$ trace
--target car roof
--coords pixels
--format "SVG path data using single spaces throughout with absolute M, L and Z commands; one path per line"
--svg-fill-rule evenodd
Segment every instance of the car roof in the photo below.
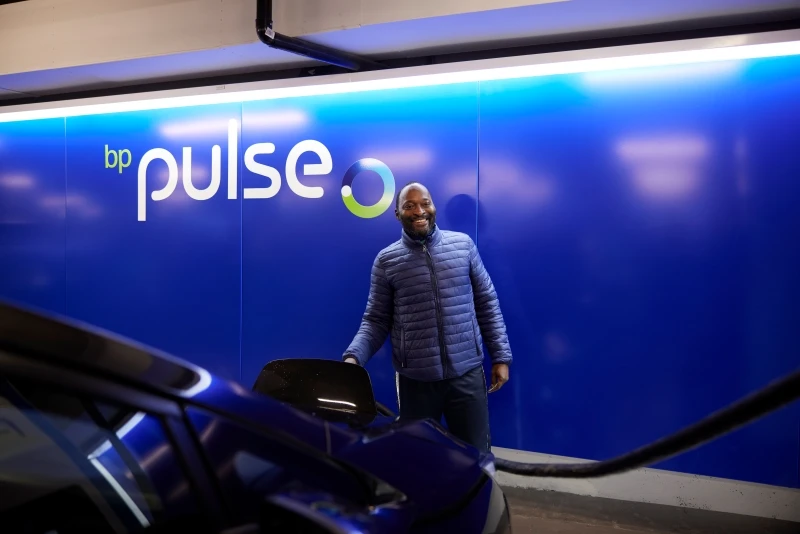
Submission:
M 0 350 L 32 358 L 124 378 L 127 381 L 179 394 L 190 391 L 201 383 L 210 380 L 210 374 L 203 369 L 165 353 L 91 325 L 61 316 L 55 313 L 12 302 L 0 300 Z

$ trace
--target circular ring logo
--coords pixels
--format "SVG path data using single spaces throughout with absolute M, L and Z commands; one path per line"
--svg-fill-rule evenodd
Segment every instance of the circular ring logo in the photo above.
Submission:
M 385 212 L 392 204 L 396 188 L 394 176 L 386 164 L 374 158 L 365 158 L 357 161 L 347 170 L 343 178 L 341 193 L 345 206 L 355 215 L 361 218 L 374 218 Z M 363 171 L 372 171 L 378 174 L 383 182 L 384 191 L 382 196 L 376 204 L 369 206 L 362 205 L 353 197 L 352 185 L 354 178 Z

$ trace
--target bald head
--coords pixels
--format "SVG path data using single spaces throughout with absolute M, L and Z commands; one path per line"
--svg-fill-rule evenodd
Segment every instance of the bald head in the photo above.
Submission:
M 435 224 L 436 210 L 429 191 L 424 185 L 418 182 L 411 182 L 403 187 L 398 194 L 396 201 L 396 216 L 409 236 L 421 239 L 425 238 L 432 230 Z
M 402 202 L 404 201 L 408 191 L 412 189 L 416 189 L 425 194 L 430 198 L 430 195 L 427 188 L 422 184 L 418 182 L 410 182 L 401 188 L 396 197 L 396 211 L 398 211 Z

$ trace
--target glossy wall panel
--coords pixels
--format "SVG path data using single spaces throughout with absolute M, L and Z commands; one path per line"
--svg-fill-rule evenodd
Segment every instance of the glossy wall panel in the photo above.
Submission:
M 800 116 L 800 59 L 782 59 L 759 62 L 726 63 L 481 83 L 479 247 L 501 295 L 516 361 L 511 386 L 492 397 L 492 421 L 496 445 L 598 460 L 620 454 L 687 425 L 789 371 L 800 363 L 797 329 L 788 324 L 800 313 L 798 239 L 800 235 L 800 212 L 792 208 L 800 192 L 797 181 L 800 128 L 787 117 Z M 797 485 L 797 427 L 800 411 L 796 406 L 660 466 L 666 469 L 785 485 Z
M 70 118 L 67 122 L 67 314 L 146 343 L 194 362 L 224 377 L 239 378 L 240 271 L 240 197 L 228 199 L 228 129 L 230 120 L 240 121 L 240 105 L 228 105 Z M 154 201 L 151 195 L 169 186 L 170 170 L 164 159 L 154 159 L 144 170 L 146 190 L 143 204 L 139 197 L 140 162 L 151 149 L 165 149 L 173 160 L 174 191 L 165 200 Z M 198 189 L 207 189 L 215 172 L 220 172 L 218 192 L 206 200 L 195 200 L 186 193 L 187 168 L 191 167 L 191 184 Z M 212 164 L 212 146 L 220 146 L 219 171 Z M 191 148 L 191 166 L 184 158 L 184 147 Z
M 371 265 L 377 253 L 401 236 L 392 200 L 379 215 L 367 219 L 349 210 L 342 189 L 363 206 L 377 203 L 386 193 L 379 171 L 398 188 L 414 179 L 430 185 L 442 228 L 468 232 L 476 241 L 497 289 L 515 359 L 509 385 L 489 397 L 494 445 L 589 459 L 608 459 L 691 423 L 800 365 L 800 213 L 795 207 L 800 194 L 800 56 L 735 63 L 718 63 L 308 97 L 0 125 L 0 295 L 58 311 L 161 348 L 250 387 L 266 361 L 289 357 L 339 358 L 357 331 L 366 303 Z M 800 487 L 800 405 L 795 404 L 733 434 L 658 466 L 666 469 L 793 487 Z M 367 365 L 379 401 L 396 407 L 394 376 L 387 345 Z M 219 146 L 219 189 L 207 198 L 203 191 L 216 177 L 213 146 Z M 183 183 L 184 149 L 191 149 L 191 183 Z
M 341 192 L 344 174 L 357 161 L 375 157 L 390 169 L 398 189 L 412 179 L 427 183 L 438 206 L 438 220 L 443 227 L 464 231 L 475 237 L 475 201 L 477 190 L 477 84 L 467 84 L 399 91 L 384 91 L 247 103 L 243 104 L 243 146 L 271 142 L 275 152 L 255 159 L 281 171 L 281 187 L 272 198 L 243 200 L 243 314 L 242 381 L 251 386 L 263 365 L 272 359 L 289 357 L 340 358 L 357 331 L 367 302 L 371 266 L 378 252 L 400 237 L 401 227 L 394 214 L 394 200 L 384 213 L 374 218 L 357 218 L 344 204 Z M 320 176 L 304 175 L 304 165 L 321 162 L 317 153 L 305 153 L 297 162 L 297 173 L 302 185 L 324 188 L 320 198 L 305 198 L 294 193 L 286 178 L 286 157 L 297 143 L 307 140 L 319 141 L 331 155 L 332 171 Z M 387 344 L 368 366 L 378 399 L 390 406 L 396 406 L 395 377 Z M 353 197 L 363 206 L 378 202 L 385 190 L 376 172 L 363 171 L 352 180 Z M 243 175 L 243 187 L 269 187 L 271 180 L 246 170 Z
M 50 119 L 37 121 L 0 124 L 0 297 L 17 301 L 23 304 L 59 313 L 64 313 L 65 283 L 64 275 L 65 225 L 65 172 L 64 119 Z

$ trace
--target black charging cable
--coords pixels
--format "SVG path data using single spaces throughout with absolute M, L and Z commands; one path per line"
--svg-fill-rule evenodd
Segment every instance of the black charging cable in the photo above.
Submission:
M 550 464 L 517 462 L 501 458 L 495 458 L 495 466 L 498 471 L 534 477 L 569 478 L 591 478 L 612 475 L 653 464 L 692 449 L 745 425 L 800 398 L 800 369 L 710 415 L 702 420 L 679 431 L 626 454 L 605 461 L 568 464 Z

